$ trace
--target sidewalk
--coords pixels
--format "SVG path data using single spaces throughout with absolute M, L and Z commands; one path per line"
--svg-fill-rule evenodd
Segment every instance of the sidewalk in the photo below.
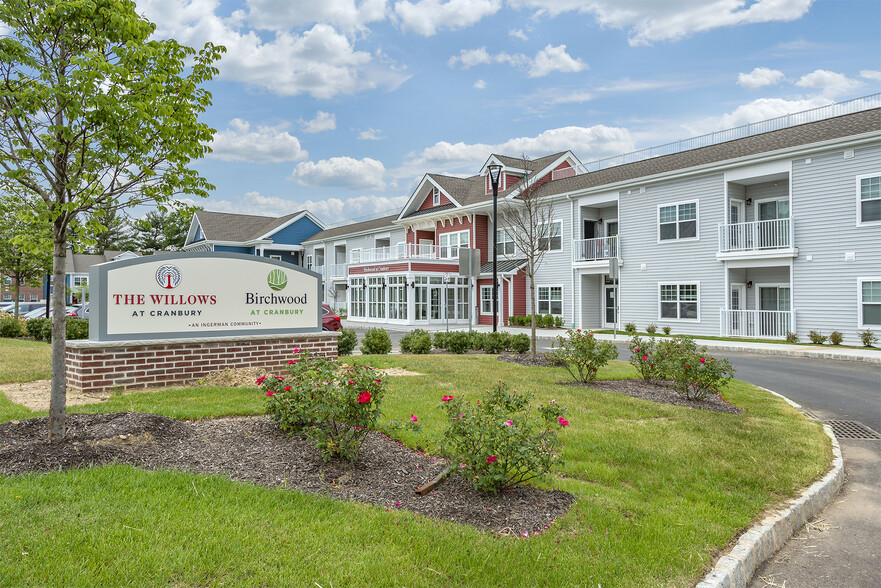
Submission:
M 695 338 L 696 343 L 711 350 L 797 357 L 869 362 L 881 364 L 881 349 L 855 348 L 847 348 L 828 345 L 823 346 L 767 343 L 733 340 L 720 340 Z M 411 326 L 379 325 L 372 323 L 351 321 L 347 319 L 343 321 L 343 327 L 364 330 L 373 327 L 380 326 L 390 332 L 408 332 L 416 328 Z M 536 328 L 537 339 L 549 345 L 559 336 L 565 334 L 566 329 L 552 329 Z M 626 343 L 630 338 L 623 330 L 616 335 L 610 334 L 598 334 L 594 336 L 599 339 Z M 521 333 L 530 334 L 530 327 L 518 327 L 500 326 L 498 330 L 514 334 Z M 430 332 L 446 331 L 445 325 L 431 325 L 424 327 L 418 327 Z M 473 325 L 472 330 L 482 332 L 491 332 L 493 327 L 486 325 Z M 450 325 L 449 331 L 468 330 L 466 326 L 458 325 Z

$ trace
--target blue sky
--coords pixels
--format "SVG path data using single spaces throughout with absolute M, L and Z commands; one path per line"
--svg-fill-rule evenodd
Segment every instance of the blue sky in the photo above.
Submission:
M 217 130 L 212 155 L 194 165 L 217 189 L 201 205 L 210 210 L 277 216 L 307 207 L 330 225 L 400 208 L 424 173 L 475 174 L 491 152 L 537 157 L 569 148 L 584 162 L 881 91 L 881 3 L 876 0 L 312 0 L 137 0 L 138 9 L 157 25 L 157 35 L 198 47 L 208 41 L 227 46 L 218 77 L 207 86 L 215 98 L 203 120 Z

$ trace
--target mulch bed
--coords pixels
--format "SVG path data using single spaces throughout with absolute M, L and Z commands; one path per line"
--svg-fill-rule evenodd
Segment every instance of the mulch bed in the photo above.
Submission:
M 63 440 L 47 442 L 47 418 L 37 418 L 0 424 L 0 474 L 11 475 L 120 463 L 151 469 L 174 469 L 195 473 L 216 474 L 269 487 L 289 489 L 376 505 L 386 509 L 404 509 L 441 520 L 453 521 L 504 534 L 529 535 L 546 530 L 554 520 L 567 512 L 576 499 L 566 492 L 543 490 L 524 485 L 493 496 L 475 491 L 469 482 L 454 474 L 449 476 L 434 490 L 424 496 L 415 495 L 415 489 L 441 473 L 448 466 L 444 460 L 418 453 L 379 433 L 368 434 L 357 462 L 335 461 L 325 463 L 305 437 L 288 437 L 266 416 L 224 418 L 189 422 L 154 415 L 130 412 L 67 416 L 68 433 Z

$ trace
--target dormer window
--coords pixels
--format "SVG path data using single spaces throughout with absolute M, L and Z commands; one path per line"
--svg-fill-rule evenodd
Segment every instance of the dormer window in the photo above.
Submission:
M 433 189 L 433 206 L 439 206 L 440 204 L 440 193 L 439 188 L 435 187 Z

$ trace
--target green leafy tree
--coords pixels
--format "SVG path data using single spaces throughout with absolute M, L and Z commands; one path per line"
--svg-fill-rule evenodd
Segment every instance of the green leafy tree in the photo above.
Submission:
M 148 212 L 143 218 L 134 221 L 134 246 L 145 254 L 163 250 L 182 250 L 185 242 L 194 210 L 200 210 L 200 207 L 175 207 L 167 210 L 159 209 Z
M 0 197 L 0 276 L 10 277 L 13 289 L 14 315 L 19 316 L 19 294 L 21 285 L 39 286 L 43 277 L 51 266 L 52 262 L 48 246 L 48 231 L 44 230 L 42 237 L 33 234 L 33 228 L 20 218 L 21 203 L 10 197 Z M 42 244 L 43 248 L 38 247 Z
M 93 228 L 92 240 L 93 244 L 87 249 L 94 254 L 100 254 L 106 251 L 130 251 L 134 246 L 131 227 L 124 213 L 114 206 L 113 202 L 104 202 L 95 207 L 88 217 L 87 225 Z
M 50 227 L 53 252 L 53 284 L 64 283 L 69 228 L 75 226 L 77 215 L 86 215 L 102 203 L 118 210 L 145 203 L 166 203 L 180 193 L 205 197 L 213 187 L 188 165 L 192 160 L 204 156 L 214 131 L 197 118 L 211 103 L 211 94 L 201 87 L 219 72 L 213 65 L 224 49 L 208 44 L 200 51 L 173 41 L 152 39 L 155 26 L 139 16 L 133 0 L 4 0 L 0 5 L 0 25 L 8 31 L 0 41 L 0 102 L 4 115 L 0 122 L 0 191 L 23 193 L 29 200 L 25 210 L 33 226 Z M 63 437 L 66 403 L 64 290 L 54 287 L 52 297 L 54 312 L 52 328 L 52 383 L 48 437 Z M 84 240 L 97 228 L 86 220 Z

